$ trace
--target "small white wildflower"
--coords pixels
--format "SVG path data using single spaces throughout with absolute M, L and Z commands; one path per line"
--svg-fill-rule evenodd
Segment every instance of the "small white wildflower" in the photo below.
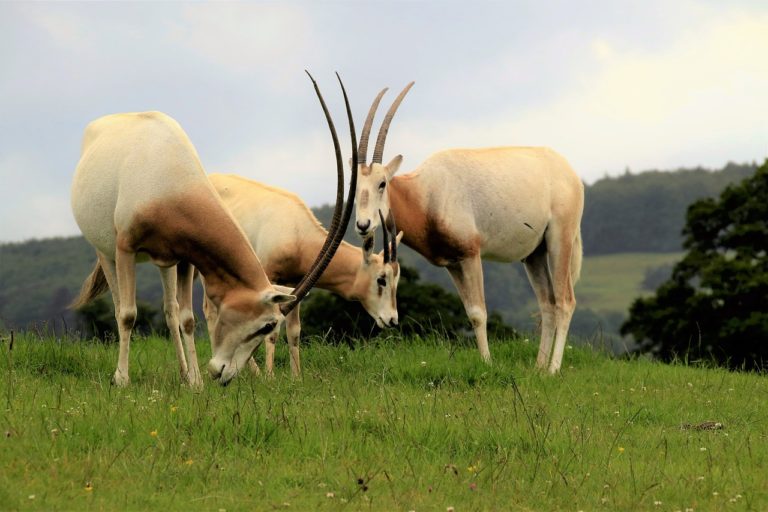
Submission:
M 704 452 L 708 450 L 707 449 L 706 447 L 700 447 L 700 451 Z
M 656 500 L 655 499 L 654 504 L 655 506 L 659 506 L 662 505 L 662 501 Z
M 29 500 L 34 500 L 36 497 L 36 495 L 34 494 L 30 494 L 28 497 Z
M 427 365 L 427 362 L 425 361 L 421 361 L 420 365 L 423 367 Z

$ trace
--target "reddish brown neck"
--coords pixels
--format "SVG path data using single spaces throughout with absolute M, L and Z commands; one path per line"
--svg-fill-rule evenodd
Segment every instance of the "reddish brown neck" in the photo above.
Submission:
M 156 259 L 167 261 L 188 261 L 198 269 L 206 280 L 206 293 L 217 306 L 228 291 L 238 288 L 260 290 L 269 286 L 269 282 L 262 266 L 249 244 L 245 236 L 208 187 L 201 186 L 186 190 L 182 195 L 151 204 L 138 215 L 129 235 L 134 252 L 143 251 Z
M 354 286 L 358 270 L 362 262 L 362 250 L 343 241 L 316 284 L 317 287 L 337 294 L 348 300 L 356 298 Z M 323 246 L 326 230 L 319 230 L 323 233 L 322 237 L 308 237 L 301 243 L 301 252 L 303 256 L 300 260 L 300 269 L 297 269 L 299 274 L 303 275 L 308 272 L 316 256 Z
M 425 197 L 423 195 L 416 176 L 406 175 L 404 176 L 397 176 L 390 180 L 388 188 L 389 205 L 397 226 L 397 230 L 403 232 L 402 242 L 422 254 L 428 257 L 428 246 L 427 242 L 428 226 Z

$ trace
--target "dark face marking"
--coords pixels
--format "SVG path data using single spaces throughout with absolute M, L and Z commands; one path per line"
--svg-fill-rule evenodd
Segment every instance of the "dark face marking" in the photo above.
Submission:
M 374 238 L 370 237 L 365 239 L 364 244 L 364 251 L 367 253 L 372 251 L 373 250 Z
M 363 208 L 367 206 L 368 205 L 369 197 L 369 192 L 367 189 L 361 191 L 359 203 L 360 203 L 360 207 Z

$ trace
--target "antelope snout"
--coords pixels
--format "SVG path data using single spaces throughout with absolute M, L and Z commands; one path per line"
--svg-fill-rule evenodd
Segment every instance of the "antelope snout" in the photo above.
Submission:
M 382 318 L 382 326 L 385 327 L 391 328 L 392 327 L 396 327 L 398 324 L 398 320 L 397 316 L 392 316 L 394 317 L 386 318 Z
M 214 380 L 218 380 L 221 376 L 226 365 L 220 363 L 212 359 L 208 365 L 208 370 L 209 374 Z
M 371 222 L 370 218 L 364 222 L 360 221 L 356 221 L 356 229 L 359 235 L 365 235 L 370 227 L 371 223 Z

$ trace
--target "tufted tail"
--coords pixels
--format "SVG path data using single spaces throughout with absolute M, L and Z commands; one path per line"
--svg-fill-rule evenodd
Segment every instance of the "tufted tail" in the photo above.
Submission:
M 107 281 L 99 261 L 97 260 L 93 270 L 83 283 L 81 290 L 78 296 L 69 306 L 70 309 L 77 309 L 89 303 L 109 289 Z

